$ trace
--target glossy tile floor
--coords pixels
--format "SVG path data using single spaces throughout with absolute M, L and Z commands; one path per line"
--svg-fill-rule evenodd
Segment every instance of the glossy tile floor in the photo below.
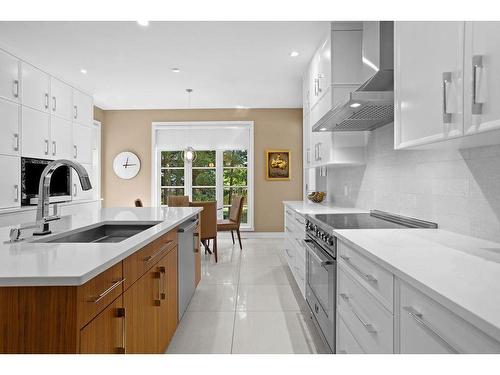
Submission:
M 259 353 L 263 354 L 302 353 L 315 353 L 322 352 L 322 347 L 316 332 L 305 311 L 305 303 L 281 254 L 283 239 L 243 239 L 243 251 L 229 239 L 219 239 L 219 261 L 216 265 L 211 255 L 202 256 L 202 279 L 186 312 L 181 320 L 167 353 L 209 353 L 230 354 Z

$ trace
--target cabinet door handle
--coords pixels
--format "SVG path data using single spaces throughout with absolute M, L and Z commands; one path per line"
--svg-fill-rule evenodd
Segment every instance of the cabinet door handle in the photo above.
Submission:
M 158 293 L 157 297 L 154 301 L 155 306 L 161 306 L 161 297 L 162 279 L 162 275 L 160 271 L 156 271 L 155 273 L 154 271 L 154 278 L 158 280 Z
M 57 103 L 56 98 L 55 96 L 52 97 L 53 101 L 53 105 L 52 108 L 53 112 L 56 112 L 57 107 Z
M 450 72 L 444 72 L 442 75 L 442 87 L 443 93 L 442 91 L 443 109 L 443 123 L 448 124 L 446 123 L 451 123 L 452 119 L 452 113 L 448 112 L 447 104 L 448 98 L 448 87 L 450 86 L 452 78 L 452 73 Z
M 19 81 L 17 80 L 13 80 L 13 96 L 14 98 L 18 98 L 19 96 Z
M 98 295 L 98 296 L 92 297 L 87 301 L 89 302 L 97 303 L 100 301 L 107 295 L 110 293 L 119 286 L 125 281 L 125 278 L 120 278 L 122 279 L 113 282 L 111 286 Z
M 473 77 L 472 108 L 472 114 L 479 115 L 477 114 L 482 114 L 483 110 L 482 106 L 483 102 L 479 97 L 480 88 L 483 69 L 483 55 L 475 55 L 472 59 L 472 67 L 473 71 L 472 73 Z
M 322 74 L 318 74 L 318 80 L 317 78 L 318 86 L 318 93 L 319 95 L 322 91 L 320 83 L 321 83 L 321 78 L 323 78 Z
M 46 139 L 44 140 L 45 144 L 45 155 L 48 155 L 49 153 L 49 143 L 48 139 Z
M 198 253 L 199 251 L 199 233 L 193 233 L 194 249 L 194 253 Z
M 360 268 L 353 263 L 352 262 L 350 257 L 343 255 L 339 256 L 354 269 L 357 273 L 368 281 L 373 283 L 377 283 L 378 281 L 375 277 L 362 271 Z
M 160 294 L 160 298 L 163 300 L 167 299 L 166 298 L 166 268 L 163 266 L 159 267 L 159 269 L 161 277 L 162 283 L 162 287 L 163 291 Z
M 13 150 L 15 151 L 19 151 L 19 135 L 18 133 L 14 133 L 14 145 Z
M 18 202 L 19 200 L 19 185 L 15 184 L 17 185 L 14 185 L 14 202 Z
M 77 119 L 78 115 L 78 108 L 75 104 L 74 109 L 74 119 Z
M 56 141 L 52 141 L 53 147 L 53 153 L 52 153 L 54 157 L 56 154 Z
M 78 156 L 78 149 L 77 145 L 74 145 L 74 158 L 76 159 Z
M 306 159 L 308 165 L 310 162 L 310 148 L 307 148 L 306 155 Z
M 355 309 L 351 302 L 350 303 L 350 298 L 345 293 L 341 293 L 340 295 L 342 299 L 343 299 L 350 309 L 355 316 L 361 323 L 369 333 L 375 334 L 378 332 L 377 331 L 374 326 L 370 323 L 366 322 L 359 314 Z
M 127 334 L 126 327 L 126 309 L 122 307 L 121 308 L 117 308 L 116 313 L 116 317 L 121 318 L 122 318 L 122 339 L 121 346 L 116 348 L 116 353 L 119 354 L 126 354 L 126 338 Z
M 318 152 L 318 160 L 322 160 L 320 150 L 321 143 L 319 143 L 317 144 Z
M 45 103 L 44 105 L 45 109 L 48 109 L 49 105 L 49 94 L 47 93 L 44 94 L 45 99 Z
M 423 328 L 433 336 L 445 346 L 452 353 L 458 354 L 460 351 L 443 338 L 443 336 L 433 327 L 423 319 L 423 314 L 419 312 L 414 308 L 410 306 L 406 306 L 402 308 Z
M 77 186 L 75 182 L 73 185 L 73 196 L 76 197 L 77 195 Z

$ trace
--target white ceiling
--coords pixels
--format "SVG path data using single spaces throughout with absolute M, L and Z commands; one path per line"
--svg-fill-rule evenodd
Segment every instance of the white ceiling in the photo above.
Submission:
M 289 108 L 302 106 L 301 77 L 316 47 L 329 28 L 329 24 L 325 22 L 150 22 L 148 27 L 139 26 L 136 22 L 0 22 L 0 46 L 17 56 L 82 89 L 94 94 L 95 104 L 105 109 L 188 108 L 187 88 L 192 88 L 191 108 L 230 108 L 240 106 L 254 108 Z M 294 50 L 301 54 L 293 59 L 288 53 Z M 171 68 L 181 68 L 181 73 L 172 73 Z M 80 72 L 83 67 L 89 72 L 85 75 Z

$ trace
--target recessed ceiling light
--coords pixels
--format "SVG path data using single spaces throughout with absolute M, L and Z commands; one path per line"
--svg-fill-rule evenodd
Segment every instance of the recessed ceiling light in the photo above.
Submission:
M 180 72 L 180 69 L 178 68 L 172 68 L 171 70 L 173 71 L 171 72 L 178 73 Z
M 359 107 L 361 104 L 356 102 L 351 104 L 350 103 L 350 107 L 355 108 Z
M 83 74 L 87 74 L 87 70 L 83 68 L 79 71 Z
M 290 51 L 290 57 L 297 57 L 299 54 L 300 53 L 296 51 L 292 51 L 291 53 Z
M 142 21 L 137 21 L 137 22 L 140 26 L 147 27 L 149 25 L 149 21 L 148 21 L 140 20 Z

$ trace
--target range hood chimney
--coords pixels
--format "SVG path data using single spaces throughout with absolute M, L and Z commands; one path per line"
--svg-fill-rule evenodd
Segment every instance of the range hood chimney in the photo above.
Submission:
M 313 127 L 312 131 L 363 131 L 372 130 L 394 121 L 394 92 L 393 84 L 394 78 L 393 61 L 394 51 L 393 32 L 394 24 L 390 20 L 380 22 L 363 22 L 363 34 L 362 57 L 364 75 L 370 77 L 356 90 L 349 94 L 349 99 L 338 104 L 324 115 Z M 335 53 L 342 53 L 342 51 L 335 51 Z

